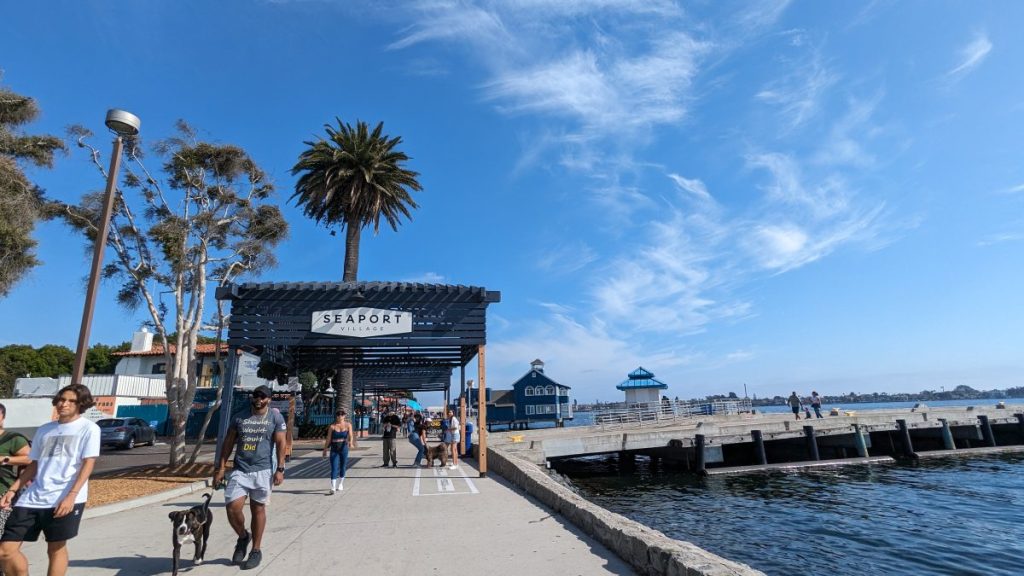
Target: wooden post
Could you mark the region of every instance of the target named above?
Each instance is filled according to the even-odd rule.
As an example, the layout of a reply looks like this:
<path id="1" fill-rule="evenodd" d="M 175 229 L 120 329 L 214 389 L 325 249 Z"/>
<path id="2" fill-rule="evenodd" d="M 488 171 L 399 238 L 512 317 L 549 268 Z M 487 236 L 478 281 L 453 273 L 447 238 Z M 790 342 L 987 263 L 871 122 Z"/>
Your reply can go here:
<path id="1" fill-rule="evenodd" d="M 820 460 L 820 456 L 816 440 L 814 426 L 803 426 L 803 430 L 805 435 L 808 456 L 811 460 L 816 461 Z"/>
<path id="2" fill-rule="evenodd" d="M 459 404 L 460 439 L 457 449 L 459 452 L 460 456 L 465 456 L 466 434 L 466 420 L 467 416 L 466 403 L 466 399 L 464 395 L 460 395 Z"/>
<path id="3" fill-rule="evenodd" d="M 766 465 L 767 463 L 766 453 L 762 433 L 760 430 L 752 430 L 751 433 L 752 439 L 754 444 L 755 454 L 759 465 Z"/>
<path id="4" fill-rule="evenodd" d="M 908 458 L 917 459 L 918 455 L 914 451 L 911 438 L 907 424 L 906 419 L 898 419 L 897 423 L 901 439 L 903 454 Z"/>
<path id="5" fill-rule="evenodd" d="M 478 347 L 478 418 L 479 440 L 479 453 L 478 468 L 480 477 L 486 477 L 487 469 L 487 441 L 486 412 L 486 404 L 485 400 L 486 396 L 485 363 L 485 345 L 481 343 Z"/>
<path id="6" fill-rule="evenodd" d="M 1018 432 L 1022 440 L 1024 440 L 1024 413 L 1017 413 L 1015 415 L 1017 419 L 1018 423 L 1017 424 Z"/>
<path id="7" fill-rule="evenodd" d="M 858 456 L 862 458 L 865 458 L 869 456 L 867 445 L 862 432 L 861 432 L 859 424 L 854 424 L 854 436 L 855 446 Z"/>
<path id="8" fill-rule="evenodd" d="M 694 439 L 695 457 L 695 463 L 694 468 L 698 475 L 705 476 L 707 475 L 706 470 L 704 450 L 705 446 L 705 435 L 701 434 L 697 434 Z"/>
<path id="9" fill-rule="evenodd" d="M 956 448 L 954 439 L 952 435 L 948 420 L 944 418 L 939 419 L 942 425 L 941 431 L 944 447 L 947 450 L 955 450 Z"/>
<path id="10" fill-rule="evenodd" d="M 286 435 L 286 453 L 285 458 L 286 462 L 290 461 L 292 452 L 296 407 L 295 392 L 290 393 L 287 418 Z"/>
<path id="11" fill-rule="evenodd" d="M 977 417 L 981 426 L 982 435 L 984 440 L 988 446 L 992 447 L 996 446 L 994 435 L 987 415 L 980 415 Z"/>

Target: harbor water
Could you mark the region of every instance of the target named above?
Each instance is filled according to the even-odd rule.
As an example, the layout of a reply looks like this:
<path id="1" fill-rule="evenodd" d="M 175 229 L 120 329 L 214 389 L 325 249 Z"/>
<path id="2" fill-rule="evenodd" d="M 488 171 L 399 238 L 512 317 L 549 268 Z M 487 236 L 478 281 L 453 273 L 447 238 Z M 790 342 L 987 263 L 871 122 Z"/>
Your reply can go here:
<path id="1" fill-rule="evenodd" d="M 743 475 L 700 478 L 688 473 L 649 468 L 644 458 L 638 458 L 634 471 L 619 470 L 615 456 L 592 457 L 560 462 L 557 467 L 584 496 L 597 504 L 679 539 L 689 541 L 724 557 L 743 562 L 769 574 L 844 575 L 887 574 L 909 575 L 938 574 L 949 575 L 1024 574 L 1024 454 L 1011 453 L 985 456 L 965 456 L 888 464 L 859 465 L 799 471 L 770 471 Z M 895 407 L 888 405 L 855 405 L 857 409 Z"/>

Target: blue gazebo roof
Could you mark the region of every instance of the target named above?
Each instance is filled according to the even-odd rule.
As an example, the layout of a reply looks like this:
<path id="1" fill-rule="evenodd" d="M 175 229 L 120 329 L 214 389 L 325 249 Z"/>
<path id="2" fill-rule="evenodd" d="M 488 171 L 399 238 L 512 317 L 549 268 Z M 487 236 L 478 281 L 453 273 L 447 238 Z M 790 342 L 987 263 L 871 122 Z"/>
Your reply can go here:
<path id="1" fill-rule="evenodd" d="M 668 385 L 654 378 L 654 374 L 640 367 L 629 374 L 627 380 L 622 382 L 615 387 L 620 390 L 637 389 L 667 389 Z"/>

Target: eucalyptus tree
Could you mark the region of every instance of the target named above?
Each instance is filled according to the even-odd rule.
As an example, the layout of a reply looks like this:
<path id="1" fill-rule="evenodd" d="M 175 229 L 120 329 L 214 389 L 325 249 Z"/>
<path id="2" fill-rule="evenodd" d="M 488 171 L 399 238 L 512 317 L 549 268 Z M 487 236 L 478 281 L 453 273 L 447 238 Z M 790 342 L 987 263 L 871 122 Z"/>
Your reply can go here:
<path id="1" fill-rule="evenodd" d="M 300 175 L 291 199 L 314 221 L 329 228 L 338 227 L 345 231 L 344 282 L 357 281 L 360 243 L 362 229 L 371 225 L 376 235 L 383 220 L 396 232 L 403 216 L 411 220 L 410 210 L 418 207 L 410 192 L 423 190 L 417 179 L 419 174 L 403 166 L 410 158 L 398 148 L 402 138 L 384 135 L 382 121 L 371 132 L 365 122 L 357 121 L 355 127 L 336 118 L 337 127 L 325 123 L 326 138 L 303 142 L 307 146 L 292 169 L 292 175 Z M 339 370 L 338 402 L 340 406 L 350 409 L 352 405 L 352 370 Z"/>
<path id="2" fill-rule="evenodd" d="M 46 168 L 52 167 L 55 152 L 65 150 L 64 141 L 57 137 L 48 135 L 28 135 L 20 132 L 20 127 L 33 121 L 39 114 L 38 106 L 33 99 L 0 87 L 0 297 L 6 296 L 15 285 L 33 268 L 39 264 L 35 254 L 36 241 L 32 237 L 35 223 L 45 215 L 43 210 L 44 198 L 42 190 L 28 179 L 22 168 L 23 163 Z"/>
<path id="3" fill-rule="evenodd" d="M 125 173 L 118 191 L 107 245 L 115 255 L 102 271 L 105 278 L 121 282 L 116 299 L 126 310 L 145 309 L 160 341 L 167 367 L 166 382 L 169 416 L 175 434 L 169 459 L 172 467 L 184 461 L 185 429 L 197 386 L 196 349 L 210 290 L 276 265 L 272 249 L 288 235 L 288 226 L 277 206 L 270 202 L 274 187 L 258 164 L 240 147 L 199 141 L 193 129 L 179 120 L 175 136 L 157 143 L 152 149 L 162 162 L 160 177 L 146 166 L 138 140 L 125 146 Z M 51 205 L 51 211 L 92 241 L 96 233 L 101 212 L 102 191 L 85 193 L 78 204 Z M 70 129 L 79 146 L 90 152 L 92 163 L 105 181 L 106 174 L 99 149 L 88 142 L 92 134 L 82 127 Z M 170 306 L 163 299 L 163 294 L 169 294 Z"/>

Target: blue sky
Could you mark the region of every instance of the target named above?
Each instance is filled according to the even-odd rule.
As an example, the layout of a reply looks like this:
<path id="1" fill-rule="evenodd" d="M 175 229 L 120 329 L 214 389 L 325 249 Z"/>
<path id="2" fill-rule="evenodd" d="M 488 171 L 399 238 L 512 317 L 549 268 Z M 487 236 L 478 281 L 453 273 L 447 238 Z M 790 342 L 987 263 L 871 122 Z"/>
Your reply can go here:
<path id="1" fill-rule="evenodd" d="M 1024 148 L 1023 2 L 864 2 L 548 0 L 382 2 L 285 0 L 258 2 L 25 2 L 6 5 L 0 29 L 0 67 L 6 87 L 37 98 L 44 114 L 29 130 L 56 133 L 77 122 L 101 134 L 104 111 L 115 106 L 137 113 L 149 142 L 169 135 L 175 119 L 184 118 L 213 140 L 244 146 L 271 175 L 293 231 L 265 281 L 339 280 L 344 239 L 315 226 L 287 203 L 295 180 L 288 172 L 307 141 L 333 119 L 383 121 L 387 133 L 400 136 L 425 189 L 416 199 L 422 206 L 398 232 L 364 233 L 360 279 L 427 281 L 486 286 L 504 296 L 489 312 L 488 385 L 506 387 L 540 357 L 552 377 L 573 387 L 579 401 L 619 398 L 614 385 L 641 364 L 683 398 L 747 389 L 752 394 L 937 390 L 963 384 L 985 389 L 1023 384 Z M 56 222 L 38 227 L 40 267 L 0 304 L 0 343 L 75 344 L 88 261 L 81 242 Z M 103 186 L 77 149 L 50 170 L 30 172 L 52 197 L 68 199 Z M 127 339 L 143 318 L 117 309 L 110 284 L 101 291 L 92 340 L 113 343 Z"/>

